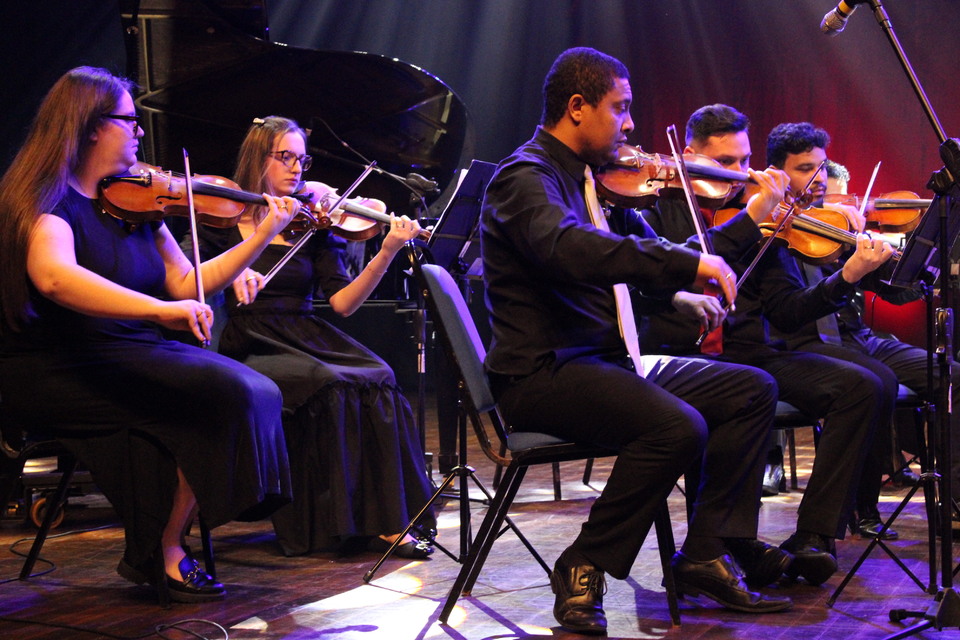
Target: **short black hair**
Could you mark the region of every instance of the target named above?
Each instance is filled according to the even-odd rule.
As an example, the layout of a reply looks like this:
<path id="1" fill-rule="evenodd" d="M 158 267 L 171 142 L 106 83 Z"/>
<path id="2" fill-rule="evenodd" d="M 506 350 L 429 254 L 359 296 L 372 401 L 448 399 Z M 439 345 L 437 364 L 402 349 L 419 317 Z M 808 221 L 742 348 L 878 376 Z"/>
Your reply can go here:
<path id="1" fill-rule="evenodd" d="M 842 180 L 845 182 L 849 182 L 851 176 L 848 169 L 844 165 L 828 159 L 825 164 L 828 178 L 833 178 Z"/>
<path id="2" fill-rule="evenodd" d="M 689 146 L 694 140 L 702 144 L 711 136 L 727 133 L 735 133 L 748 130 L 750 122 L 748 117 L 731 106 L 719 103 L 705 106 L 698 109 L 691 115 L 686 124 L 685 143 Z"/>
<path id="3" fill-rule="evenodd" d="M 816 147 L 826 149 L 830 142 L 830 138 L 826 131 L 808 122 L 782 123 L 776 126 L 770 133 L 767 140 L 766 155 L 767 165 L 782 169 L 784 165 L 788 154 L 797 154 L 809 151 Z"/>
<path id="4" fill-rule="evenodd" d="M 557 57 L 546 77 L 543 86 L 543 109 L 541 117 L 541 124 L 547 126 L 555 125 L 562 119 L 571 96 L 578 94 L 582 95 L 588 104 L 595 107 L 614 86 L 615 80 L 620 78 L 629 79 L 629 73 L 625 65 L 615 58 L 594 49 L 585 47 L 567 49 Z"/>

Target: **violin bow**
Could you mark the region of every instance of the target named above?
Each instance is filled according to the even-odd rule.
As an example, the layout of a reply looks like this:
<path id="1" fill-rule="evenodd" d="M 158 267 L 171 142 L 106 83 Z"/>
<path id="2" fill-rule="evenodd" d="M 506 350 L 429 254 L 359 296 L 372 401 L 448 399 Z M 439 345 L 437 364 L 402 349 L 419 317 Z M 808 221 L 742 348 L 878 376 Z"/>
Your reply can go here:
<path id="1" fill-rule="evenodd" d="M 878 161 L 874 169 L 863 197 L 859 211 L 861 218 L 865 217 L 865 213 L 870 194 L 879 170 L 882 161 Z"/>
<path id="2" fill-rule="evenodd" d="M 706 234 L 705 229 L 693 191 L 690 176 L 684 159 L 679 150 L 679 141 L 675 125 L 671 124 L 666 130 L 673 158 L 676 165 L 685 197 L 702 250 L 710 255 L 714 253 L 711 241 Z"/>
<path id="3" fill-rule="evenodd" d="M 261 290 L 312 236 L 316 232 L 316 227 L 311 226 L 303 235 L 271 269 L 264 277 Z M 366 178 L 374 169 L 376 165 L 376 160 L 369 164 L 353 183 L 344 192 L 329 209 L 330 213 L 336 211 L 341 205 Z M 237 306 L 242 306 L 239 302 Z"/>
<path id="4" fill-rule="evenodd" d="M 202 279 L 197 226 L 197 220 L 193 193 L 189 155 L 186 149 L 183 148 L 185 179 L 192 245 L 193 247 L 193 257 L 197 295 L 197 299 L 201 304 L 205 304 L 205 296 Z M 203 346 L 209 346 L 210 341 L 205 339 L 201 342 Z"/>
<path id="5" fill-rule="evenodd" d="M 714 254 L 712 243 L 706 233 L 699 207 L 696 202 L 686 164 L 679 150 L 679 140 L 675 125 L 670 124 L 666 131 L 673 159 L 676 166 L 691 217 L 703 252 L 709 254 Z M 700 347 L 710 332 L 703 328 L 696 342 L 697 347 Z M 722 293 L 719 299 L 723 300 Z M 726 308 L 731 307 L 727 303 Z"/>
<path id="6" fill-rule="evenodd" d="M 799 195 L 795 197 L 791 197 L 786 210 L 781 210 L 782 214 L 774 231 L 766 239 L 757 252 L 753 259 L 739 279 L 741 282 L 748 277 L 777 236 L 785 227 L 788 222 L 797 212 L 798 203 L 803 196 L 807 194 L 811 185 L 824 166 L 826 160 L 823 160 L 812 174 L 808 181 Z"/>

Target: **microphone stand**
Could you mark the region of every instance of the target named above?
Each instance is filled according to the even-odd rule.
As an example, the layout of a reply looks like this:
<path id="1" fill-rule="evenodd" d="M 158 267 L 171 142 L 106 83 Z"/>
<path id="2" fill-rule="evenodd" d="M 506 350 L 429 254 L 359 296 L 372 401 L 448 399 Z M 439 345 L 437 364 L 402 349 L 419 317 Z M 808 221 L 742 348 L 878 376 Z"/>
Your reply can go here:
<path id="1" fill-rule="evenodd" d="M 960 143 L 955 139 L 948 139 L 894 31 L 888 15 L 879 0 L 868 0 L 877 21 L 889 40 L 940 143 L 940 151 L 945 167 L 934 174 L 927 186 L 940 195 L 939 212 L 940 237 L 939 256 L 941 306 L 936 313 L 936 351 L 939 370 L 939 391 L 934 412 L 939 424 L 939 438 L 928 430 L 928 450 L 931 454 L 932 476 L 939 485 L 940 508 L 939 513 L 941 555 L 941 587 L 935 597 L 935 603 L 925 612 L 898 610 L 890 611 L 890 621 L 899 621 L 909 617 L 921 618 L 920 622 L 885 639 L 895 640 L 907 637 L 932 627 L 941 630 L 945 627 L 960 627 L 960 596 L 953 587 L 952 532 L 952 506 L 951 483 L 949 477 L 945 479 L 939 469 L 949 474 L 951 466 L 951 441 L 950 426 L 951 410 L 952 309 L 950 302 L 950 246 L 945 246 L 948 240 L 948 217 L 958 205 L 952 192 L 958 192 L 957 174 L 960 169 Z M 931 529 L 929 533 L 931 579 L 935 580 L 937 559 L 935 534 Z"/>
<path id="2" fill-rule="evenodd" d="M 426 454 L 426 424 L 425 415 L 427 339 L 427 322 L 425 306 L 421 292 L 416 294 L 413 324 L 414 338 L 416 342 L 418 383 L 416 417 L 421 448 L 425 455 L 428 477 L 432 477 L 432 457 Z M 427 211 L 425 194 L 439 191 L 437 183 L 415 173 L 411 173 L 405 178 L 374 165 L 372 171 L 398 182 L 410 192 L 410 203 L 413 207 L 415 219 L 421 220 Z M 312 153 L 349 166 L 365 166 L 373 164 L 367 160 L 365 156 L 345 141 L 321 118 L 314 118 L 311 124 L 321 124 L 342 147 L 365 162 L 363 163 L 340 156 L 319 148 L 311 149 Z M 408 244 L 407 248 L 410 255 L 413 256 L 413 247 Z"/>

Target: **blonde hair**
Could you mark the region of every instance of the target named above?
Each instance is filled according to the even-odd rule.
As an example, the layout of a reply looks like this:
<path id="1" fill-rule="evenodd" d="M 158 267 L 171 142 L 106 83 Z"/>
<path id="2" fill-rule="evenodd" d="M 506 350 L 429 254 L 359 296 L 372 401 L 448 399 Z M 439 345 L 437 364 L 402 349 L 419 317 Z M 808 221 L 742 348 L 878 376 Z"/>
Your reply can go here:
<path id="1" fill-rule="evenodd" d="M 103 116 L 114 111 L 125 92 L 132 93 L 133 83 L 113 75 L 105 69 L 83 66 L 67 71 L 50 89 L 41 104 L 23 145 L 0 182 L 0 333 L 19 330 L 32 315 L 26 260 L 29 239 L 40 214 L 50 212 L 65 195 L 69 179 L 85 161 L 93 144 L 92 138 Z"/>
<path id="2" fill-rule="evenodd" d="M 274 146 L 287 134 L 293 132 L 299 134 L 307 143 L 307 134 L 294 120 L 278 116 L 269 116 L 262 118 L 256 118 L 248 131 L 240 148 L 234 180 L 244 190 L 256 193 L 271 193 L 267 183 L 267 161 L 268 153 L 274 150 Z M 255 223 L 258 224 L 266 214 L 266 208 L 261 205 L 249 205 L 248 210 L 252 212 Z"/>

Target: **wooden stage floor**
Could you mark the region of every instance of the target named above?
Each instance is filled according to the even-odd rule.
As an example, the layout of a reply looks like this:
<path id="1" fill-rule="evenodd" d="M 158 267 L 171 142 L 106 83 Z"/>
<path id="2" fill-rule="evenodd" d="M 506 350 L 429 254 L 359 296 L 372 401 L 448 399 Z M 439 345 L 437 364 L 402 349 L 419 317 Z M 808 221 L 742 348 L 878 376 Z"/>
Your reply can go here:
<path id="1" fill-rule="evenodd" d="M 52 571 L 23 582 L 15 580 L 22 561 L 8 550 L 17 539 L 32 538 L 33 529 L 10 518 L 0 524 L 0 581 L 0 639 L 148 638 L 158 626 L 185 620 L 210 621 L 184 623 L 189 632 L 170 629 L 163 632 L 166 638 L 195 638 L 363 640 L 565 638 L 580 637 L 560 630 L 551 615 L 553 598 L 546 575 L 510 532 L 497 542 L 472 597 L 461 599 L 448 625 L 439 625 L 436 616 L 460 565 L 438 551 L 425 563 L 390 559 L 367 586 L 361 578 L 378 558 L 369 552 L 346 558 L 327 553 L 287 559 L 278 552 L 269 522 L 228 525 L 213 531 L 219 577 L 229 588 L 224 602 L 159 608 L 151 590 L 127 583 L 113 571 L 122 552 L 122 534 L 108 506 L 94 494 L 72 498 L 65 522 L 47 542 L 42 555 L 53 565 Z M 913 622 L 890 622 L 888 615 L 892 609 L 928 610 L 935 601 L 880 549 L 875 548 L 831 609 L 826 602 L 865 548 L 868 541 L 849 537 L 838 545 L 841 572 L 818 588 L 801 582 L 772 588 L 793 598 L 794 606 L 788 612 L 759 616 L 725 611 L 704 598 L 681 601 L 682 626 L 671 628 L 654 537 L 650 535 L 627 581 L 610 580 L 605 602 L 610 638 L 735 638 L 794 639 L 843 638 L 850 640 L 886 637 Z M 609 460 L 597 462 L 591 487 L 581 483 L 582 463 L 562 464 L 563 502 L 554 502 L 548 469 L 530 471 L 511 515 L 550 565 L 576 533 L 609 470 Z M 808 430 L 798 430 L 801 491 L 763 499 L 759 537 L 779 544 L 791 531 L 813 453 Z M 929 581 L 927 531 L 921 491 L 895 523 L 901 539 L 889 545 L 925 585 Z M 455 554 L 459 551 L 459 519 L 455 500 L 441 511 L 439 541 Z M 669 500 L 676 538 L 681 541 L 685 533 L 683 498 L 678 489 Z M 880 512 L 890 514 L 908 490 L 885 487 Z M 474 449 L 470 462 L 489 487 L 493 466 Z M 953 637 L 958 629 L 923 631 L 917 638 Z M 435 418 L 428 416 L 428 449 L 436 451 Z M 474 524 L 482 517 L 484 506 L 473 505 Z M 16 546 L 25 553 L 29 540 Z M 51 566 L 40 562 L 37 572 Z"/>

